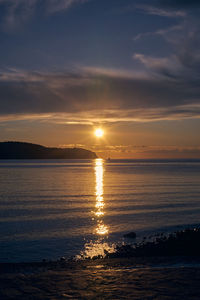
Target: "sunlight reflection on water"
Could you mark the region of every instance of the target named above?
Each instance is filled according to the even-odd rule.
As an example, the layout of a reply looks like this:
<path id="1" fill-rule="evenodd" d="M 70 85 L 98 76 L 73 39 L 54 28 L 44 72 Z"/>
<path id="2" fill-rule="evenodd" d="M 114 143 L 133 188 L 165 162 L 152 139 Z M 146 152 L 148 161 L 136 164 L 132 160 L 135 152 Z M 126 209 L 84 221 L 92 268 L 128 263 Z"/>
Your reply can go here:
<path id="1" fill-rule="evenodd" d="M 103 159 L 96 159 L 94 168 L 95 174 L 95 192 L 96 198 L 95 209 L 92 213 L 95 219 L 97 224 L 93 233 L 98 237 L 96 241 L 91 241 L 85 244 L 84 249 L 81 253 L 81 257 L 84 258 L 91 258 L 95 256 L 99 256 L 103 257 L 106 255 L 105 252 L 114 252 L 115 250 L 115 246 L 114 244 L 110 245 L 106 242 L 105 243 L 104 238 L 108 236 L 109 232 L 109 228 L 105 223 L 104 225 L 103 217 L 105 214 L 105 207 L 103 186 L 104 170 L 104 163 Z M 80 258 L 80 256 L 77 257 Z"/>
<path id="2" fill-rule="evenodd" d="M 95 206 L 96 210 L 94 213 L 97 219 L 97 225 L 96 230 L 95 230 L 98 235 L 104 235 L 108 234 L 109 231 L 107 226 L 104 223 L 102 219 L 105 213 L 104 210 L 105 202 L 104 204 L 103 191 L 103 184 L 104 168 L 103 163 L 104 163 L 102 159 L 96 159 L 95 164 L 95 171 L 96 187 L 95 185 L 96 191 L 96 204 Z"/>

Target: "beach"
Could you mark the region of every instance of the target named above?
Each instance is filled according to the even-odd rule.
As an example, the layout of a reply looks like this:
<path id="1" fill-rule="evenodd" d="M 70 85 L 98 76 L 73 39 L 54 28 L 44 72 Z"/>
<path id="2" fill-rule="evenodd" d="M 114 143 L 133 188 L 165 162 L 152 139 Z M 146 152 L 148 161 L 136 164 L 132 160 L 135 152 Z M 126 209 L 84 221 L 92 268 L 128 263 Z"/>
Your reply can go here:
<path id="1" fill-rule="evenodd" d="M 154 299 L 181 299 L 196 300 L 200 298 L 200 288 L 199 284 L 200 272 L 200 260 L 195 258 L 176 258 L 144 258 L 110 259 L 76 262 L 52 262 L 19 264 L 1 264 L 0 283 L 1 287 L 0 298 L 5 300 L 14 299 L 26 300 L 31 299 L 49 299 L 53 300 L 60 299 Z"/>

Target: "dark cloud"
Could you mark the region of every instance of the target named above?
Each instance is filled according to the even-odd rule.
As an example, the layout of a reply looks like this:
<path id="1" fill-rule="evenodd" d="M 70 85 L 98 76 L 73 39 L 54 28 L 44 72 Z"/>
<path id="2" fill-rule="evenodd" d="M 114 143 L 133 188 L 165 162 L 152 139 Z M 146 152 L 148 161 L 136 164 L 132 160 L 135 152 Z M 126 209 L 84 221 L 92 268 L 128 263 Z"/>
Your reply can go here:
<path id="1" fill-rule="evenodd" d="M 136 36 L 135 40 L 143 38 L 152 36 L 163 39 L 170 44 L 171 49 L 172 49 L 168 56 L 162 57 L 158 57 L 148 56 L 141 53 L 134 54 L 133 58 L 139 60 L 148 70 L 152 72 L 158 76 L 162 76 L 170 80 L 175 80 L 180 83 L 185 82 L 187 88 L 191 90 L 195 91 L 198 86 L 198 82 L 200 78 L 200 23 L 199 19 L 195 17 L 191 14 L 184 18 L 178 25 L 172 26 L 166 29 L 161 29 L 154 32 L 148 32 L 144 34 L 140 34 Z M 187 92 L 186 88 L 185 90 L 186 94 Z"/>
<path id="2" fill-rule="evenodd" d="M 120 121 L 166 119 L 175 118 L 196 117 L 200 115 L 200 87 L 198 82 L 185 80 L 171 80 L 156 76 L 152 77 L 138 75 L 122 74 L 114 70 L 111 72 L 105 69 L 96 69 L 89 68 L 74 72 L 51 73 L 27 72 L 15 72 L 1 73 L 0 78 L 0 115 L 3 116 L 25 114 L 68 114 L 70 121 L 81 121 L 95 119 L 111 121 L 118 120 Z"/>

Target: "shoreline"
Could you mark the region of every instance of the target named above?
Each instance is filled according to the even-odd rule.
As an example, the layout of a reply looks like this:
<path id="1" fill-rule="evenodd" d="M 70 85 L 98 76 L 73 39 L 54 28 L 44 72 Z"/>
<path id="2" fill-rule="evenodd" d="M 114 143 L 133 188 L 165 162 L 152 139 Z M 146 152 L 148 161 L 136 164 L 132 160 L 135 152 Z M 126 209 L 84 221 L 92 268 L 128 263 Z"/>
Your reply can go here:
<path id="1" fill-rule="evenodd" d="M 43 300 L 52 299 L 56 300 L 73 299 L 138 299 L 142 299 L 146 300 L 155 299 L 181 299 L 196 300 L 200 298 L 200 288 L 199 284 L 200 272 L 200 258 L 186 257 L 138 258 L 121 258 L 101 259 L 72 262 L 59 262 L 0 264 L 0 298 L 6 300 L 14 299 L 17 300 Z"/>
<path id="2" fill-rule="evenodd" d="M 3 269 L 20 266 L 50 266 L 75 265 L 76 263 L 83 264 L 94 261 L 101 261 L 105 262 L 114 261 L 122 259 L 124 260 L 141 262 L 169 260 L 173 261 L 177 259 L 181 259 L 185 261 L 191 260 L 200 261 L 200 224 L 196 226 L 185 227 L 184 229 L 166 234 L 160 233 L 155 233 L 154 235 L 148 236 L 135 243 L 134 242 L 137 236 L 135 232 L 130 232 L 125 236 L 129 236 L 128 241 L 124 244 L 116 245 L 113 251 L 104 250 L 104 254 L 95 256 L 80 255 L 67 258 L 65 257 L 61 257 L 57 259 L 44 259 L 36 261 L 6 262 L 0 262 L 0 273 L 2 268 Z"/>
<path id="3" fill-rule="evenodd" d="M 135 247 L 128 245 L 123 245 L 116 248 L 116 253 L 107 253 L 105 258 L 94 257 L 93 259 L 83 259 L 75 260 L 62 258 L 56 261 L 27 262 L 15 263 L 0 263 L 0 299 L 9 300 L 40 300 L 91 299 L 120 299 L 167 300 L 171 299 L 182 300 L 186 299 L 191 300 L 196 300 L 200 299 L 200 287 L 199 283 L 200 275 L 200 227 L 195 228 L 187 228 L 181 231 L 174 232 L 168 236 L 161 235 L 156 237 L 154 241 L 145 241 L 135 245 Z"/>
<path id="4" fill-rule="evenodd" d="M 200 256 L 175 256 L 173 257 L 169 256 L 159 257 L 153 256 L 151 257 L 132 257 L 108 258 L 92 259 L 78 260 L 52 261 L 38 262 L 34 262 L 0 263 L 0 274 L 11 273 L 28 272 L 37 271 L 56 270 L 79 269 L 85 268 L 96 267 L 112 268 L 115 267 L 135 269 L 148 268 L 176 268 L 195 267 L 200 268 Z"/>

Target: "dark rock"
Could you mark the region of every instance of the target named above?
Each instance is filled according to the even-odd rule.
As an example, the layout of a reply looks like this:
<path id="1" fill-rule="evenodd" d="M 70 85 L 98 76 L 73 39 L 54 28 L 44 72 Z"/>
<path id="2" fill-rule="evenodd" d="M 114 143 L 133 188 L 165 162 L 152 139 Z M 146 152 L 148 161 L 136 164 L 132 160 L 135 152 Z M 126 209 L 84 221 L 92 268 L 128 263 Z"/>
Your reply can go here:
<path id="1" fill-rule="evenodd" d="M 65 257 L 61 257 L 59 260 L 61 261 L 59 262 L 65 262 L 66 260 L 66 258 Z"/>
<path id="2" fill-rule="evenodd" d="M 150 242 L 144 241 L 133 246 L 128 245 L 124 245 L 117 247 L 113 257 L 147 257 L 154 256 L 154 257 L 177 256 L 183 256 L 200 257 L 200 228 L 187 228 L 187 229 L 170 234 L 166 236 L 164 235 Z M 133 233 L 128 233 L 130 234 L 124 235 L 127 237 Z M 110 254 L 109 257 L 112 257 Z"/>

